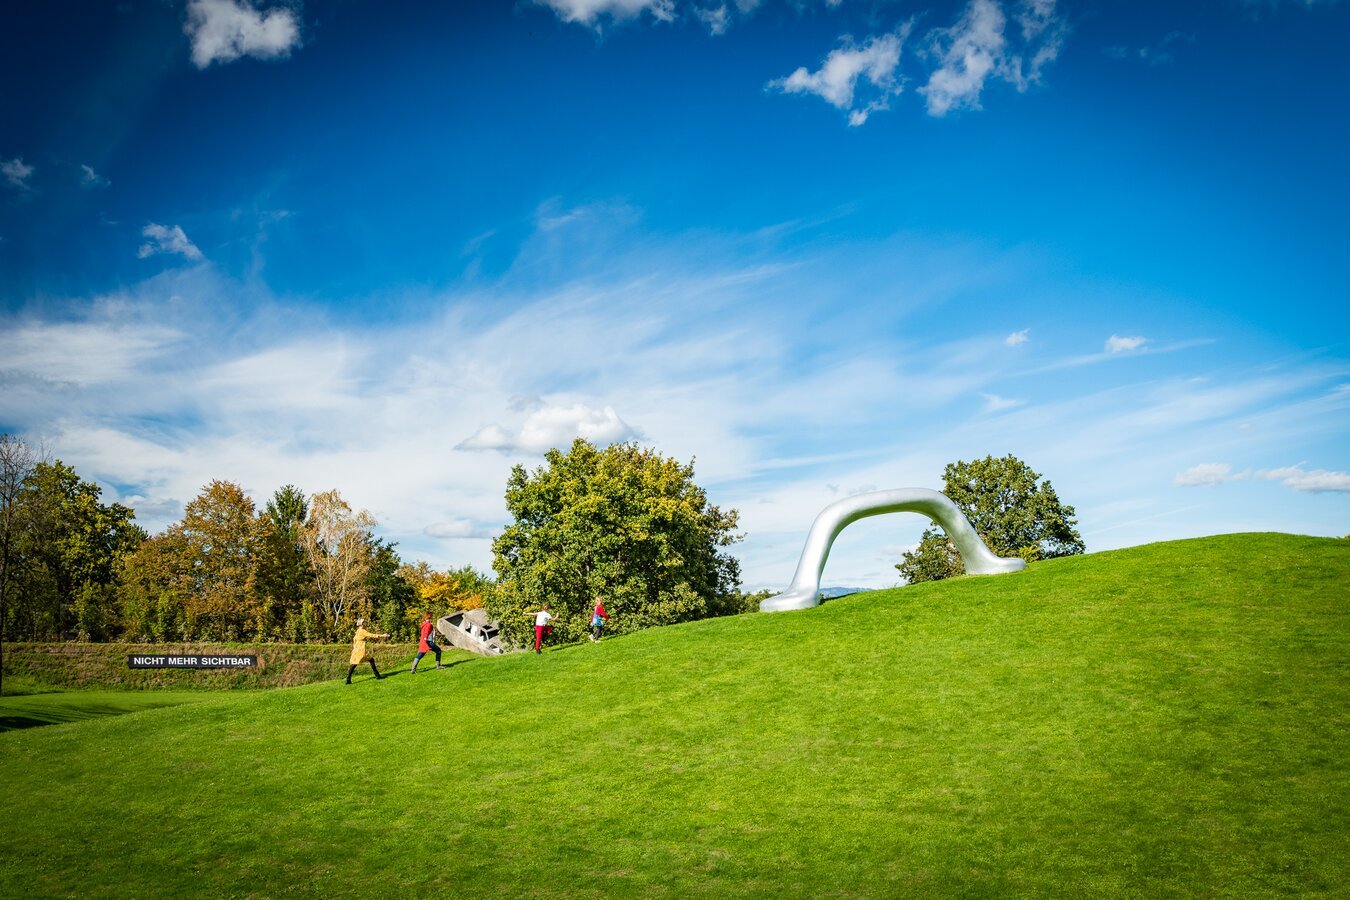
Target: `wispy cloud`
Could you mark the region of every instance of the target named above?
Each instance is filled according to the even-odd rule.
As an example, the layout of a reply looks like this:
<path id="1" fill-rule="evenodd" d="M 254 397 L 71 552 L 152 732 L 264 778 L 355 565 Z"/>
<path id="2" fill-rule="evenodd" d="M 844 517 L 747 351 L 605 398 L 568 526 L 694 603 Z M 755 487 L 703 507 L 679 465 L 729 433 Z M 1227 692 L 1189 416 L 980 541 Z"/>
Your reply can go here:
<path id="1" fill-rule="evenodd" d="M 666 24 L 681 20 L 695 20 L 704 26 L 710 35 L 718 36 L 726 33 L 733 23 L 750 15 L 761 5 L 761 0 L 532 0 L 533 4 L 548 8 L 562 21 L 576 24 L 600 32 L 604 27 L 642 21 Z M 827 0 L 826 5 L 831 8 L 838 6 L 838 0 Z"/>
<path id="2" fill-rule="evenodd" d="M 980 395 L 985 401 L 984 408 L 984 412 L 996 412 L 1013 408 L 1023 405 L 1025 401 L 1021 400 L 1003 397 L 996 394 L 981 392 Z"/>
<path id="3" fill-rule="evenodd" d="M 1220 463 L 1203 463 L 1191 467 L 1177 474 L 1174 479 L 1174 484 L 1181 486 L 1214 486 L 1233 479 L 1231 465 Z"/>
<path id="4" fill-rule="evenodd" d="M 1030 328 L 1026 328 L 1010 333 L 1004 340 L 1005 345 L 1012 347 L 1018 346 L 1025 343 L 1029 340 L 1029 334 Z"/>
<path id="5" fill-rule="evenodd" d="M 849 124 L 855 126 L 864 124 L 871 113 L 888 108 L 889 99 L 902 91 L 903 85 L 897 74 L 901 51 L 910 27 L 907 23 L 898 32 L 874 37 L 859 46 L 846 39 L 845 45 L 830 52 L 817 70 L 813 72 L 804 67 L 799 67 L 787 77 L 770 82 L 768 87 L 788 93 L 804 93 L 818 96 L 837 108 L 849 112 Z M 870 84 L 873 89 L 866 102 L 855 104 L 855 95 L 860 82 Z"/>
<path id="6" fill-rule="evenodd" d="M 185 336 L 176 328 L 150 323 L 135 323 L 96 314 L 81 322 L 10 321 L 0 333 L 0 359 L 4 359 L 3 370 L 11 377 L 37 378 L 54 385 L 69 383 L 83 387 L 120 383 L 153 359 L 165 356 L 181 345 Z"/>
<path id="7" fill-rule="evenodd" d="M 184 32 L 190 39 L 192 61 L 197 68 L 204 69 L 216 62 L 227 63 L 246 56 L 260 59 L 285 58 L 300 41 L 299 23 L 294 10 L 281 5 L 262 12 L 247 0 L 189 0 Z"/>
<path id="8" fill-rule="evenodd" d="M 465 519 L 454 519 L 446 521 L 433 523 L 423 528 L 423 533 L 430 537 L 445 539 L 475 539 L 480 540 L 492 538 L 499 529 L 489 525 Z"/>
<path id="9" fill-rule="evenodd" d="M 616 23 L 635 19 L 647 13 L 656 21 L 669 22 L 675 19 L 675 0 L 535 0 L 551 9 L 564 21 L 581 24 L 590 27 L 598 27 L 604 18 Z"/>
<path id="10" fill-rule="evenodd" d="M 50 444 L 59 456 L 108 487 L 109 497 L 135 503 L 143 525 L 160 529 L 212 478 L 236 479 L 260 499 L 283 483 L 314 491 L 338 486 L 353 505 L 371 509 L 403 554 L 442 565 L 491 563 L 485 535 L 507 518 L 502 493 L 513 464 L 537 464 L 543 451 L 580 435 L 601 442 L 634 438 L 680 460 L 696 459 L 696 477 L 717 504 L 740 509 L 747 542 L 736 549 L 751 584 L 787 580 L 812 517 L 838 494 L 827 486 L 937 486 L 946 462 L 1011 451 L 1048 475 L 1089 527 L 1115 526 L 1120 516 L 1095 513 L 1124 497 L 1166 496 L 1175 475 L 1230 439 L 1299 459 L 1271 435 L 1337 434 L 1349 396 L 1344 367 L 1322 364 L 1295 372 L 1186 372 L 1198 363 L 1169 355 L 1176 376 L 1160 376 L 1159 353 L 1136 354 L 1133 366 L 1100 366 L 1068 379 L 1034 371 L 1055 343 L 1099 341 L 1099 321 L 1008 351 L 1003 330 L 935 342 L 914 339 L 913 316 L 962 297 L 977 322 L 1038 274 L 1016 270 L 994 248 L 900 239 L 803 252 L 769 248 L 747 256 L 743 238 L 703 235 L 656 238 L 622 208 L 591 207 L 528 238 L 507 274 L 447 291 L 420 314 L 387 314 L 335 325 L 322 307 L 285 303 L 258 285 L 228 280 L 214 265 L 170 267 L 124 293 L 0 320 L 0 419 Z M 896 578 L 875 548 L 916 541 L 924 522 L 917 517 L 853 528 L 830 558 L 834 582 L 877 585 Z M 1222 512 L 1165 520 L 1176 536 L 1217 531 L 1231 518 Z M 1111 531 L 1120 545 L 1160 537 L 1142 524 Z M 1293 485 L 1335 484 L 1317 469 L 1284 473 Z M 886 303 L 839 303 L 839 296 L 868 297 L 884 284 Z M 1235 491 L 1202 494 L 1206 511 Z"/>
<path id="11" fill-rule="evenodd" d="M 729 26 L 730 21 L 728 8 L 724 3 L 709 7 L 696 6 L 694 11 L 696 16 L 708 29 L 710 33 L 715 36 L 724 34 Z"/>
<path id="12" fill-rule="evenodd" d="M 11 186 L 25 191 L 29 186 L 28 181 L 35 171 L 34 167 L 23 162 L 22 158 L 15 158 L 0 162 L 0 172 Z"/>
<path id="13" fill-rule="evenodd" d="M 1350 493 L 1350 473 L 1320 469 L 1305 470 L 1302 464 L 1278 468 L 1234 471 L 1230 465 L 1222 463 L 1206 463 L 1194 466 L 1176 475 L 1174 483 L 1179 486 L 1212 486 L 1235 481 L 1264 480 L 1277 481 L 1290 490 L 1305 493 Z"/>
<path id="14" fill-rule="evenodd" d="M 179 254 L 190 260 L 195 261 L 203 259 L 203 254 L 187 237 L 181 226 L 176 225 L 168 227 L 155 223 L 150 223 L 143 228 L 142 236 L 149 239 L 138 248 L 138 258 L 146 258 L 159 254 Z"/>
<path id="15" fill-rule="evenodd" d="M 1156 42 L 1136 47 L 1124 45 L 1114 45 L 1105 49 L 1105 54 L 1111 58 L 1121 60 L 1135 60 L 1151 66 L 1163 65 L 1173 61 L 1177 50 L 1184 44 L 1193 44 L 1196 39 L 1194 34 L 1180 31 L 1171 31 Z"/>
<path id="16" fill-rule="evenodd" d="M 89 188 L 100 188 L 110 186 L 110 180 L 99 174 L 90 165 L 80 164 L 81 175 L 80 182 L 82 187 Z"/>
<path id="17" fill-rule="evenodd" d="M 1300 465 L 1257 471 L 1257 477 L 1278 481 L 1285 487 L 1298 492 L 1317 493 L 1331 492 L 1340 493 L 1350 493 L 1350 473 L 1320 469 L 1306 470 Z"/>
<path id="18" fill-rule="evenodd" d="M 1273 11 L 1283 7 L 1296 7 L 1310 10 L 1322 7 L 1329 7 L 1337 5 L 1342 0 L 1239 0 L 1251 13 L 1259 13 L 1265 11 Z"/>
<path id="19" fill-rule="evenodd" d="M 928 114 L 939 117 L 958 109 L 980 109 L 981 94 L 990 79 L 1003 80 L 1022 92 L 1040 80 L 1044 68 L 1058 56 L 1063 37 L 1063 26 L 1055 15 L 1055 0 L 1030 0 L 1020 5 L 1017 16 L 1021 39 L 1015 43 L 1006 34 L 1007 17 L 1001 4 L 995 0 L 971 0 L 960 19 L 951 27 L 935 29 L 927 36 L 928 53 L 939 62 L 926 83 L 918 92 L 926 98 Z"/>
<path id="20" fill-rule="evenodd" d="M 1113 334 L 1105 341 L 1105 349 L 1107 353 L 1115 354 L 1137 350 L 1144 346 L 1149 340 L 1143 336 L 1120 336 Z"/>

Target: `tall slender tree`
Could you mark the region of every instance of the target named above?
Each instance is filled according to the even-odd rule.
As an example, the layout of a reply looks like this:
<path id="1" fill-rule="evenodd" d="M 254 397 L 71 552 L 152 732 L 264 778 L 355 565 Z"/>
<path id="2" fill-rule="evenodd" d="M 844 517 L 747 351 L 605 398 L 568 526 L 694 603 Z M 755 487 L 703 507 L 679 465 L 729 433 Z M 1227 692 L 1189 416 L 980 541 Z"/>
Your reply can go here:
<path id="1" fill-rule="evenodd" d="M 369 617 L 371 601 L 369 577 L 375 563 L 374 517 L 367 511 L 354 512 L 334 489 L 311 496 L 309 516 L 302 532 L 302 545 L 312 571 L 319 608 L 323 616 L 321 623 L 326 639 L 335 638 L 346 620 L 355 616 Z"/>
<path id="2" fill-rule="evenodd" d="M 0 671 L 3 671 L 3 638 L 9 622 L 9 600 L 16 573 L 19 510 L 18 505 L 23 488 L 37 461 L 37 455 L 29 445 L 17 437 L 5 433 L 0 435 Z M 0 691 L 4 685 L 0 679 Z"/>
<path id="3" fill-rule="evenodd" d="M 258 540 L 256 550 L 256 587 L 268 609 L 269 626 L 267 636 L 304 640 L 312 630 L 315 617 L 313 594 L 314 575 L 310 570 L 303 543 L 303 530 L 309 511 L 306 495 L 293 485 L 286 485 L 275 492 L 258 519 Z"/>

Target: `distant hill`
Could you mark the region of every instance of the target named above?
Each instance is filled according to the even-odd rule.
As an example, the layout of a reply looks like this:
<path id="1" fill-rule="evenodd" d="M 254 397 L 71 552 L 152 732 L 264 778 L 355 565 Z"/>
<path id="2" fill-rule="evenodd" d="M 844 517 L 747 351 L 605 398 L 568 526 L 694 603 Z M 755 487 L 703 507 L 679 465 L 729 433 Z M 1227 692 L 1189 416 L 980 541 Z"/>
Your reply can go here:
<path id="1" fill-rule="evenodd" d="M 0 734 L 0 769 L 9 799 L 0 832 L 0 895 L 411 896 L 1090 896 L 1342 894 L 1350 878 L 1350 541 L 1251 533 L 1160 544 L 1038 563 L 1020 574 L 956 579 L 841 598 L 811 610 L 708 620 L 532 654 L 466 661 L 444 671 L 226 696 L 204 703 Z"/>
<path id="2" fill-rule="evenodd" d="M 833 586 L 833 587 L 822 587 L 819 592 L 825 599 L 832 599 L 872 590 L 868 588 L 856 587 Z"/>

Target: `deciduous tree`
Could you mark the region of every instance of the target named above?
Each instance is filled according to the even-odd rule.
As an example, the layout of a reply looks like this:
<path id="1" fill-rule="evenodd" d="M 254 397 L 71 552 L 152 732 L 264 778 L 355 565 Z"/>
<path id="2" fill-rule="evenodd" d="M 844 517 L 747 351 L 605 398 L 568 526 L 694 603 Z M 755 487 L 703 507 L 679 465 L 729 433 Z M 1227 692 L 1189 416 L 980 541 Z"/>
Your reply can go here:
<path id="1" fill-rule="evenodd" d="M 1074 508 L 1061 502 L 1051 484 L 1012 454 L 999 458 L 989 456 L 972 462 L 958 461 L 945 466 L 943 491 L 962 511 L 991 550 L 999 556 L 1015 556 L 1031 561 L 1084 553 L 1084 543 L 1075 528 Z M 904 554 L 903 561 L 895 566 L 909 583 L 936 580 L 965 572 L 960 555 L 942 530 L 936 526 L 926 529 L 916 550 Z"/>
<path id="2" fill-rule="evenodd" d="M 213 479 L 187 506 L 182 521 L 170 529 L 181 536 L 185 567 L 180 576 L 186 579 L 185 604 L 185 627 L 196 639 L 229 640 L 265 633 L 268 627 L 268 606 L 255 589 L 254 554 L 258 543 L 254 504 L 237 483 Z"/>
<path id="3" fill-rule="evenodd" d="M 500 579 L 488 599 L 488 609 L 510 639 L 524 641 L 533 623 L 528 613 L 547 601 L 557 617 L 555 623 L 565 638 L 579 639 L 584 635 L 593 597 L 602 595 L 616 633 L 705 617 L 730 604 L 739 580 L 738 562 L 722 549 L 736 541 L 737 511 L 723 511 L 708 502 L 706 494 L 694 481 L 693 463 L 683 464 L 632 444 L 617 444 L 602 450 L 579 438 L 566 453 L 556 449 L 546 453 L 546 464 L 530 472 L 518 464 L 507 481 L 506 502 L 514 520 L 494 543 L 494 566 Z"/>
<path id="4" fill-rule="evenodd" d="M 32 639 L 62 637 L 72 634 L 87 639 L 95 636 L 89 630 L 90 625 L 101 629 L 108 611 L 99 609 L 112 594 L 102 589 L 113 583 L 118 560 L 142 541 L 145 533 L 132 522 L 134 511 L 120 504 L 105 505 L 99 501 L 103 490 L 96 484 L 81 479 L 72 467 L 59 461 L 35 463 L 24 480 L 14 510 L 13 526 L 17 528 L 10 563 L 13 568 L 10 586 L 15 602 L 16 625 Z"/>
<path id="5" fill-rule="evenodd" d="M 11 584 L 15 581 L 19 531 L 19 502 L 22 490 L 37 461 L 37 455 L 27 443 L 9 433 L 0 434 L 0 671 L 3 671 L 3 637 L 9 626 Z"/>
<path id="6" fill-rule="evenodd" d="M 326 639 L 337 637 L 346 620 L 360 616 L 369 618 L 371 613 L 370 576 L 375 563 L 374 517 L 364 509 L 356 514 L 335 489 L 313 495 L 311 499 L 309 517 L 301 533 L 302 545 L 314 577 L 316 595 Z"/>

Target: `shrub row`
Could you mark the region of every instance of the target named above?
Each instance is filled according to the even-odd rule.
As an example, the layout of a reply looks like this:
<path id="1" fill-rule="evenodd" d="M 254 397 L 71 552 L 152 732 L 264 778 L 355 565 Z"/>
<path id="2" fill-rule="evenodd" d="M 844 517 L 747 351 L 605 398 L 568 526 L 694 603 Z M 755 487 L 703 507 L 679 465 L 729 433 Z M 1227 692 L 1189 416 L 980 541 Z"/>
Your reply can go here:
<path id="1" fill-rule="evenodd" d="M 3 675 L 6 683 L 13 677 L 22 682 L 70 690 L 86 689 L 143 690 L 149 689 L 204 690 L 259 689 L 296 686 L 345 676 L 351 648 L 348 644 L 255 644 L 193 643 L 62 643 L 5 643 L 3 657 Z M 127 656 L 140 655 L 257 655 L 258 666 L 250 669 L 129 669 Z M 416 651 L 416 644 L 371 644 L 377 665 L 384 673 L 406 663 Z M 368 664 L 357 671 L 369 675 Z"/>

